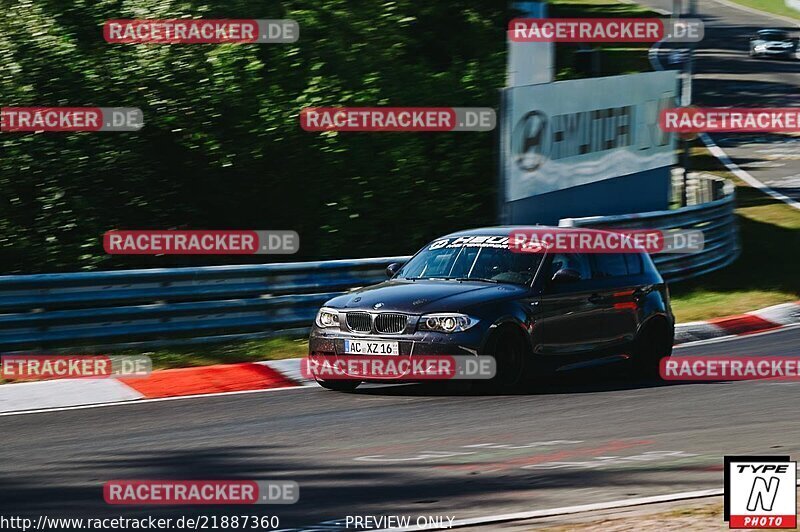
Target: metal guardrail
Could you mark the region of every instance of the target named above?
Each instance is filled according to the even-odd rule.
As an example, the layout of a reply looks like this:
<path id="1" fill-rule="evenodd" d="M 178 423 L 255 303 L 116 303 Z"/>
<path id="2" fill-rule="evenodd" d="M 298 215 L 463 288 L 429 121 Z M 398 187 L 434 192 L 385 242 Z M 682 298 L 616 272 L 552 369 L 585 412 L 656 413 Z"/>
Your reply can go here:
<path id="1" fill-rule="evenodd" d="M 56 274 L 0 276 L 0 352 L 52 352 L 62 350 L 76 351 L 75 345 L 87 352 L 129 348 L 152 349 L 168 345 L 187 345 L 246 340 L 306 332 L 318 309 L 327 299 L 351 289 L 385 280 L 385 268 L 390 262 L 406 262 L 408 256 L 336 261 L 190 268 L 156 269 Z M 630 215 L 582 218 L 561 220 L 561 225 L 616 228 L 683 229 L 702 229 L 705 237 L 704 252 L 688 255 L 656 255 L 653 260 L 666 279 L 673 281 L 700 275 L 730 264 L 740 252 L 735 222 L 733 186 L 728 183 L 716 185 L 701 177 L 696 183 L 698 190 L 686 196 L 704 199 L 710 194 L 716 194 L 712 201 L 679 209 Z"/>
<path id="2" fill-rule="evenodd" d="M 704 231 L 704 247 L 701 252 L 681 254 L 653 254 L 653 261 L 665 280 L 672 282 L 693 278 L 727 266 L 733 262 L 741 253 L 735 214 L 735 188 L 732 183 L 713 176 L 694 175 L 690 178 L 687 193 L 690 205 L 677 209 L 625 215 L 561 219 L 558 225 L 566 227 L 580 227 L 630 229 L 687 230 L 691 229 Z"/>
<path id="3" fill-rule="evenodd" d="M 91 351 L 131 348 L 150 349 L 168 345 L 187 345 L 263 338 L 275 335 L 306 332 L 318 309 L 327 299 L 355 287 L 373 284 L 385 278 L 385 268 L 389 263 L 406 261 L 409 257 L 384 257 L 358 260 L 189 268 L 154 269 L 77 273 L 0 276 L 0 352 L 37 351 L 54 351 L 80 345 L 92 345 Z"/>

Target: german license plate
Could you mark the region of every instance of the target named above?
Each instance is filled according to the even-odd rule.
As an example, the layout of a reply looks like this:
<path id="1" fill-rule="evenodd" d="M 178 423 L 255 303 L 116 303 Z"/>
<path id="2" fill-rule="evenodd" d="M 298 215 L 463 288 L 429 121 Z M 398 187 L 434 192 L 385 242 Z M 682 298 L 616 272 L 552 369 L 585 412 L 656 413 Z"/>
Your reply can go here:
<path id="1" fill-rule="evenodd" d="M 345 354 L 374 355 L 399 355 L 399 342 L 383 341 L 355 340 L 344 340 L 344 350 Z"/>

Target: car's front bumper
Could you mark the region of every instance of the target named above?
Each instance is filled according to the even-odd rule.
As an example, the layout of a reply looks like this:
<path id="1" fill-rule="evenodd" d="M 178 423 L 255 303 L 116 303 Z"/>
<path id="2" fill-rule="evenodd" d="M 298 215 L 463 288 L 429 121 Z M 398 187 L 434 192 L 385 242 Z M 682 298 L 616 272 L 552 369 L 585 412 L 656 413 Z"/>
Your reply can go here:
<path id="1" fill-rule="evenodd" d="M 386 341 L 398 341 L 401 356 L 424 355 L 478 355 L 483 346 L 486 330 L 480 323 L 465 331 L 450 334 L 424 331 L 418 331 L 408 334 L 362 334 L 352 333 L 333 328 L 324 329 L 314 326 L 311 331 L 309 338 L 309 354 L 344 355 L 344 340 L 351 339 Z"/>
<path id="2" fill-rule="evenodd" d="M 345 340 L 350 339 L 398 342 L 399 352 L 399 357 L 460 356 L 477 356 L 482 353 L 488 328 L 483 326 L 479 323 L 465 331 L 449 334 L 424 331 L 419 331 L 409 334 L 356 334 L 333 328 L 322 329 L 314 325 L 309 337 L 309 355 L 331 357 L 336 358 L 346 356 L 360 356 L 345 353 Z M 386 382 L 382 379 L 366 379 L 375 381 Z"/>

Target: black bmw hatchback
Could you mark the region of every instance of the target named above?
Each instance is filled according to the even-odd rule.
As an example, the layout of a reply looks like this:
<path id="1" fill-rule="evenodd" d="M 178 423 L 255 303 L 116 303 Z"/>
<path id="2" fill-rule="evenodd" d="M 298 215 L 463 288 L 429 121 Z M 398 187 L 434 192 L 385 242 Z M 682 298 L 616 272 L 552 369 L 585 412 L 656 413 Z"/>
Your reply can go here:
<path id="1" fill-rule="evenodd" d="M 517 253 L 509 247 L 509 237 L 514 227 L 497 227 L 470 230 L 447 235 L 425 246 L 405 264 L 392 264 L 386 269 L 389 280 L 332 298 L 319 310 L 310 334 L 309 355 L 333 357 L 369 352 L 392 356 L 445 355 L 494 356 L 497 372 L 489 384 L 502 390 L 515 388 L 530 378 L 595 365 L 626 361 L 641 375 L 657 376 L 660 359 L 671 355 L 674 333 L 674 322 L 667 287 L 647 253 Z M 356 378 L 349 380 L 317 380 L 323 387 L 343 391 L 353 391 L 362 381 Z"/>

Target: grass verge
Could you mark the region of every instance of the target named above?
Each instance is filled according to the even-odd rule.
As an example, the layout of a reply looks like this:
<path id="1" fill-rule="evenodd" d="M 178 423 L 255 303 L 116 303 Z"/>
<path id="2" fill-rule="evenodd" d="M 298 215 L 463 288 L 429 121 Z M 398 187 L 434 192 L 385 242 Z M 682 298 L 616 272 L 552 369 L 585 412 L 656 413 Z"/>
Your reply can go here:
<path id="1" fill-rule="evenodd" d="M 673 309 L 679 322 L 699 320 L 740 313 L 776 304 L 800 299 L 800 277 L 797 273 L 797 251 L 800 247 L 800 211 L 770 197 L 740 181 L 731 174 L 702 146 L 693 149 L 693 168 L 710 172 L 732 180 L 736 184 L 737 204 L 736 210 L 742 245 L 742 255 L 734 264 L 726 268 L 699 278 L 671 285 Z"/>
<path id="2" fill-rule="evenodd" d="M 152 360 L 154 369 L 162 369 L 209 365 L 227 363 L 247 362 L 302 357 L 307 355 L 308 343 L 307 338 L 288 338 L 278 337 L 268 339 L 216 345 L 167 348 L 151 351 L 127 351 L 114 354 L 133 355 L 147 354 Z"/>
<path id="3" fill-rule="evenodd" d="M 307 355 L 308 343 L 307 338 L 297 338 L 277 337 L 268 339 L 233 343 L 186 347 L 173 347 L 150 351 L 138 350 L 129 350 L 117 351 L 108 354 L 121 355 L 146 355 L 151 358 L 154 370 L 238 363 L 303 357 Z M 0 384 L 25 381 L 21 380 L 5 379 L 0 376 Z"/>
<path id="4" fill-rule="evenodd" d="M 792 18 L 796 20 L 800 21 L 800 11 L 793 9 L 786 5 L 785 0 L 730 0 L 735 3 L 761 11 Z"/>

